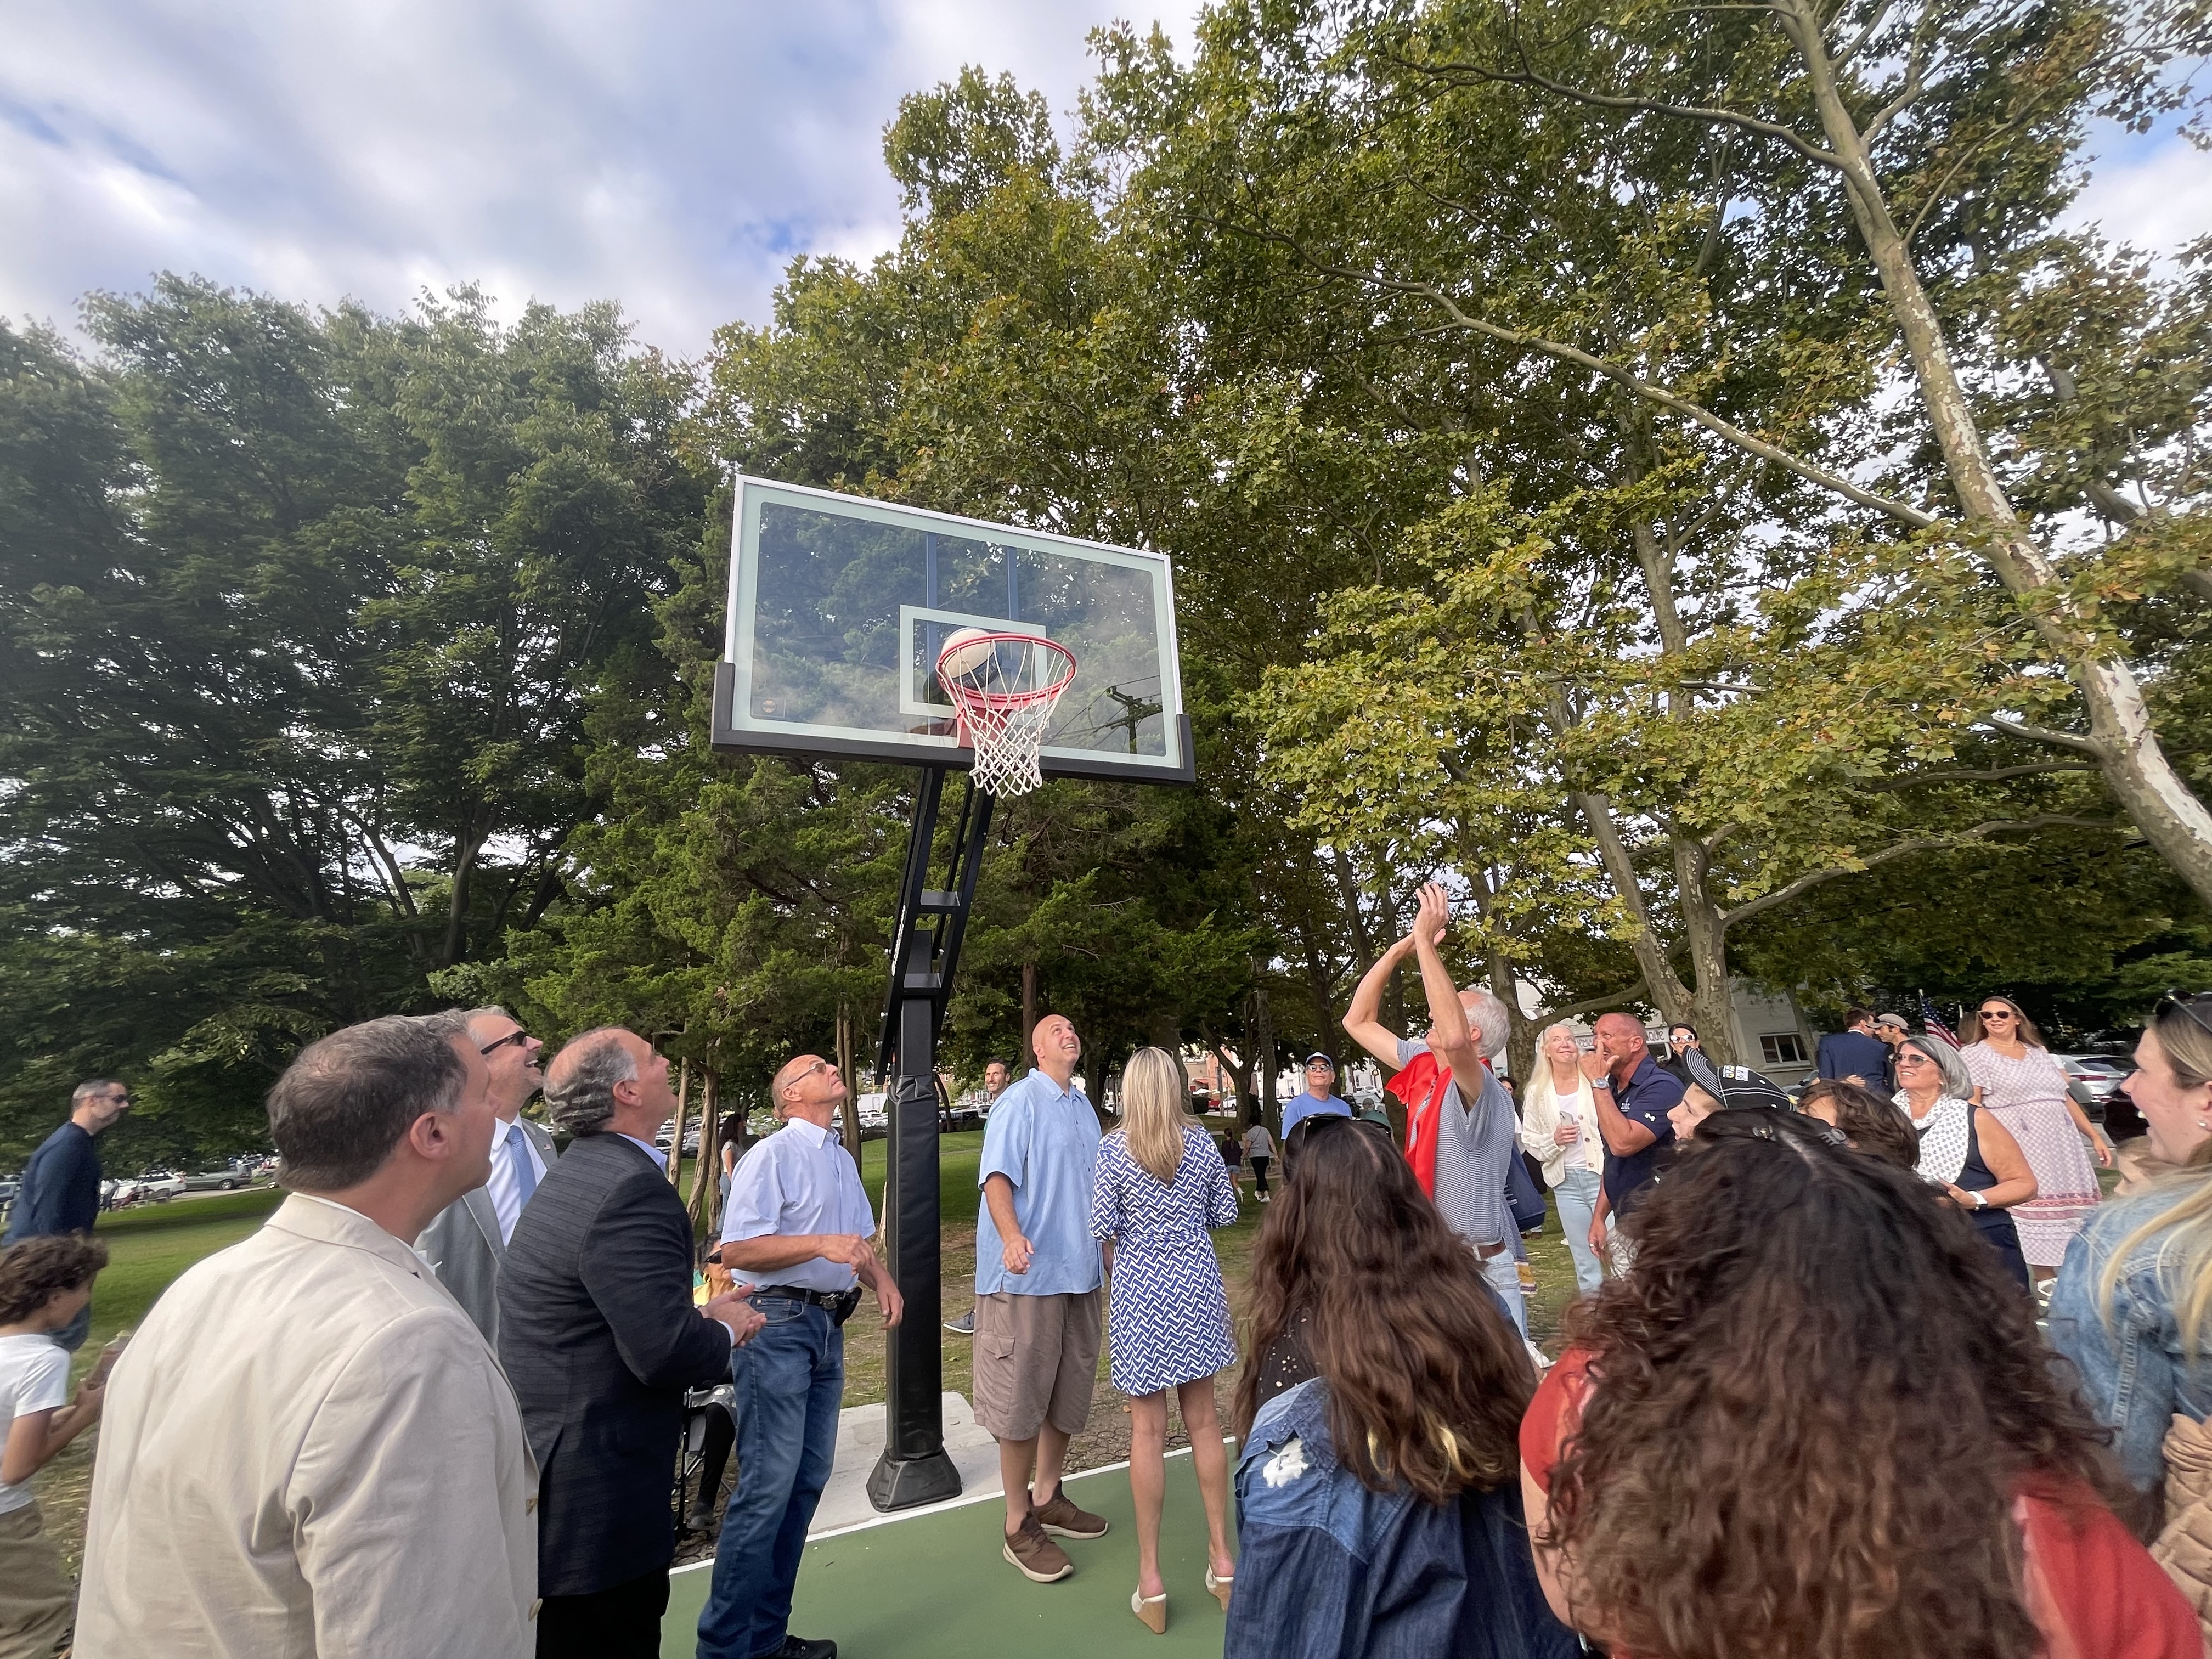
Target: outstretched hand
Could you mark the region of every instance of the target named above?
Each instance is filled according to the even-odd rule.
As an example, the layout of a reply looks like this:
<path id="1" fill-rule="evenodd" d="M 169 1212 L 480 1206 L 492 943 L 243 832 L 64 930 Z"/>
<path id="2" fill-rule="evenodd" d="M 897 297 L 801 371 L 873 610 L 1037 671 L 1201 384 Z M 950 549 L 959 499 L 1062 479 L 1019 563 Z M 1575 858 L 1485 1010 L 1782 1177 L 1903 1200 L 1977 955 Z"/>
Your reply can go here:
<path id="1" fill-rule="evenodd" d="M 1448 931 L 1449 899 L 1446 890 L 1437 882 L 1424 883 L 1418 893 L 1416 916 L 1406 943 L 1415 949 L 1424 940 L 1433 945 L 1441 944 Z"/>
<path id="2" fill-rule="evenodd" d="M 702 1310 L 706 1317 L 724 1323 L 732 1333 L 734 1346 L 744 1346 L 766 1325 L 766 1317 L 751 1306 L 750 1300 L 755 1287 L 750 1285 L 740 1285 L 729 1292 L 709 1300 Z"/>

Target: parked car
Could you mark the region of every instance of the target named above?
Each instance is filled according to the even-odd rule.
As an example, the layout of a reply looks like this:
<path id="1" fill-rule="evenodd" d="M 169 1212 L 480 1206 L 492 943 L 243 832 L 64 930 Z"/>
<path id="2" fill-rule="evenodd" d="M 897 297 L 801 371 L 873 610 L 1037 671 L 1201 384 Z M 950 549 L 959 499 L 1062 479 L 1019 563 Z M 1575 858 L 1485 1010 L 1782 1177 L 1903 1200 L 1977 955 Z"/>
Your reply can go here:
<path id="1" fill-rule="evenodd" d="M 137 1182 L 136 1201 L 164 1202 L 189 1190 L 184 1176 L 173 1171 L 150 1171 Z"/>
<path id="2" fill-rule="evenodd" d="M 245 1170 L 235 1166 L 227 1165 L 220 1168 L 205 1170 L 183 1178 L 184 1189 L 190 1191 L 216 1190 L 235 1191 L 249 1184 L 252 1176 Z"/>
<path id="3" fill-rule="evenodd" d="M 2053 1056 L 2065 1074 L 2069 1093 L 2094 1122 L 2105 1122 L 2112 1096 L 2133 1069 L 2131 1062 L 2118 1057 L 2100 1055 L 2057 1054 Z"/>

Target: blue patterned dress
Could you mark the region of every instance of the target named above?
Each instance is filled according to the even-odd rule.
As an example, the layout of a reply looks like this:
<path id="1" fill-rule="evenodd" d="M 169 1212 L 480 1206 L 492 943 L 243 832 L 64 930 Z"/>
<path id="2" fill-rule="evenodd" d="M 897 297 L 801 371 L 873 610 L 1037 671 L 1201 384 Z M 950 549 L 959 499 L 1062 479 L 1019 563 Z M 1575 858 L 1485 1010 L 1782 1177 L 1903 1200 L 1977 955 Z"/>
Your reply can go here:
<path id="1" fill-rule="evenodd" d="M 1204 1129 L 1188 1124 L 1184 1130 L 1182 1158 L 1172 1182 L 1164 1183 L 1133 1159 L 1122 1131 L 1106 1135 L 1099 1146 L 1094 1182 L 1093 1236 L 1114 1241 L 1108 1321 L 1112 1383 L 1127 1395 L 1148 1395 L 1213 1375 L 1234 1363 L 1237 1354 L 1223 1280 L 1208 1230 L 1231 1224 L 1238 1218 L 1237 1199 L 1219 1152 Z"/>

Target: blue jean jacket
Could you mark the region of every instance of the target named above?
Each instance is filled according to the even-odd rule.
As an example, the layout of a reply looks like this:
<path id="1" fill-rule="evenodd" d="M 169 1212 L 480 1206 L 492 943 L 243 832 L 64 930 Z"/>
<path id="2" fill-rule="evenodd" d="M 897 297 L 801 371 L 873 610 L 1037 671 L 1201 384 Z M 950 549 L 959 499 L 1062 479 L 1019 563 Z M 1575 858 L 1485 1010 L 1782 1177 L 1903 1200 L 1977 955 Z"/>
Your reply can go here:
<path id="1" fill-rule="evenodd" d="M 2162 1443 L 2176 1413 L 2201 1421 L 2212 1413 L 2212 1363 L 2185 1354 L 2173 1317 L 2173 1267 L 2163 1260 L 2163 1233 L 2135 1246 L 2116 1282 L 2110 1324 L 2106 1322 L 2098 1285 L 2121 1239 L 2176 1199 L 2169 1188 L 2106 1202 L 2069 1245 L 2051 1297 L 2047 1330 L 2051 1342 L 2078 1370 L 2088 1401 L 2100 1419 L 2118 1432 L 2118 1451 L 2130 1484 L 2147 1492 L 2160 1486 L 2164 1474 Z"/>
<path id="2" fill-rule="evenodd" d="M 1437 1507 L 1405 1489 L 1373 1492 L 1334 1459 L 1328 1428 L 1327 1384 L 1315 1378 L 1263 1405 L 1240 1454 L 1236 1480 L 1241 1553 L 1224 1659 L 1572 1659 L 1578 1640 L 1552 1615 L 1535 1576 L 1517 1483 Z"/>

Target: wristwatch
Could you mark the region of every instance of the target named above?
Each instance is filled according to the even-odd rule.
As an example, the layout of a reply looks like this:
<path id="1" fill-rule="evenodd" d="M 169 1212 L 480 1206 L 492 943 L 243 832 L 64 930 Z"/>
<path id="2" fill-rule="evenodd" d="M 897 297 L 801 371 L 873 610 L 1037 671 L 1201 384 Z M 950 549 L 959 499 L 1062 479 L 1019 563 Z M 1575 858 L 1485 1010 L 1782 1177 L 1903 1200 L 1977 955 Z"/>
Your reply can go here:
<path id="1" fill-rule="evenodd" d="M 1601 1075 L 1590 1080 L 1590 1085 L 1594 1090 L 1603 1089 L 1610 1092 L 1613 1085 L 1609 1075 Z"/>
<path id="2" fill-rule="evenodd" d="M 1973 1207 L 1978 1210 L 1989 1207 L 1985 1192 L 1979 1190 L 1975 1190 L 1970 1194 L 1973 1201 Z"/>

